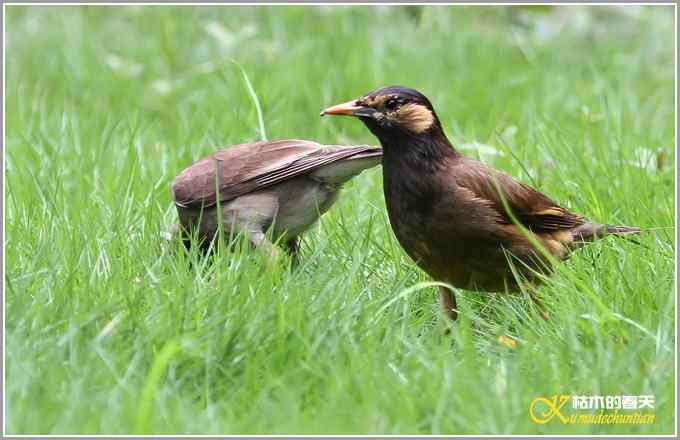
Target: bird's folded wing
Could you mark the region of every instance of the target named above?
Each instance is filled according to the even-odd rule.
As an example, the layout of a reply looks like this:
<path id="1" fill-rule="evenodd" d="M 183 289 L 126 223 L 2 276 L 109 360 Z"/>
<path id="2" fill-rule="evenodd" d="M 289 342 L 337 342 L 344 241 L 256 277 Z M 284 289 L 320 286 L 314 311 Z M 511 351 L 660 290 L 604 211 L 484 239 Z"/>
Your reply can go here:
<path id="1" fill-rule="evenodd" d="M 505 224 L 513 224 L 512 215 L 522 225 L 535 232 L 548 232 L 573 228 L 587 222 L 584 218 L 565 209 L 545 195 L 527 185 L 517 181 L 509 176 L 491 169 L 476 161 L 471 160 L 465 164 L 461 164 L 456 173 L 457 184 L 469 191 L 482 202 L 497 213 L 499 222 Z M 511 216 L 507 208 L 512 212 Z"/>
<path id="2" fill-rule="evenodd" d="M 268 187 L 299 175 L 305 174 L 325 165 L 374 149 L 368 146 L 354 146 L 350 147 L 322 145 L 315 142 L 302 140 L 282 140 L 280 141 L 263 141 L 237 145 L 218 152 L 195 163 L 180 173 L 173 183 L 173 197 L 176 205 L 188 208 L 210 207 L 219 201 L 226 202 L 242 195 Z"/>

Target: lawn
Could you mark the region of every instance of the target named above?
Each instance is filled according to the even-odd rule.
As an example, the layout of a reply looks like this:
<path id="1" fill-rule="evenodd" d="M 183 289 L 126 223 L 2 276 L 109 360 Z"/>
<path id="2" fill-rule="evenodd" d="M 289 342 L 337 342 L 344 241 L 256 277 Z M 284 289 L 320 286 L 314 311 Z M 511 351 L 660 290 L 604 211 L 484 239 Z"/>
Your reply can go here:
<path id="1" fill-rule="evenodd" d="M 6 7 L 5 256 L 5 432 L 9 434 L 238 434 L 539 434 L 671 434 L 675 428 L 675 204 L 674 7 L 260 7 L 30 7 Z M 271 263 L 263 253 L 243 246 L 229 252 L 222 247 L 210 261 L 182 252 L 161 237 L 176 219 L 169 184 L 184 166 L 220 147 L 263 137 L 255 105 L 240 64 L 260 103 L 267 138 L 299 138 L 346 144 L 378 142 L 360 123 L 352 118 L 318 118 L 319 110 L 386 84 L 414 86 L 431 99 L 450 139 L 460 150 L 537 187 L 572 210 L 599 221 L 644 227 L 638 244 L 610 237 L 575 254 L 540 291 L 552 318 L 545 322 L 526 297 L 459 292 L 460 317 L 453 325 L 442 318 L 430 280 L 402 251 L 389 228 L 379 167 L 364 173 L 346 186 L 338 202 L 303 239 L 303 265 L 292 270 L 286 259 Z M 532 421 L 528 410 L 533 399 L 557 395 L 654 395 L 652 424 L 563 424 L 556 418 L 542 425 Z"/>

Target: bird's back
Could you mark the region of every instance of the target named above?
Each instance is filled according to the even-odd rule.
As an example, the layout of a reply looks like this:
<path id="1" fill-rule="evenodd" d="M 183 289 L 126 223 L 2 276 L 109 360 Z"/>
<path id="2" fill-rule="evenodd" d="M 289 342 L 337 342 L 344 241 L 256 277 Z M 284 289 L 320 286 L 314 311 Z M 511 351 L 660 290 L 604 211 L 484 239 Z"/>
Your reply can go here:
<path id="1" fill-rule="evenodd" d="M 353 156 L 372 157 L 380 157 L 381 149 L 364 145 L 346 147 L 342 146 L 324 145 L 309 140 L 276 140 L 274 141 L 261 141 L 236 145 L 219 151 L 195 162 L 180 173 L 172 184 L 173 199 L 178 206 L 185 208 L 209 207 L 219 202 L 225 202 L 245 194 L 262 189 L 300 175 L 310 173 L 320 168 Z"/>

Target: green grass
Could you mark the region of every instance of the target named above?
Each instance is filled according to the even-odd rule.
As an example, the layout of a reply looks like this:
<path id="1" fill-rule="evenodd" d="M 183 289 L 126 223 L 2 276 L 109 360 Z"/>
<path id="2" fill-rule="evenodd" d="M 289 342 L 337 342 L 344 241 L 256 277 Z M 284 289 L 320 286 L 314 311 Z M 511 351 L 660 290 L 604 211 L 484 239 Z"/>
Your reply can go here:
<path id="1" fill-rule="evenodd" d="M 501 434 L 671 433 L 675 430 L 674 137 L 674 20 L 672 7 L 604 8 L 380 7 L 12 7 L 7 8 L 5 207 L 6 432 L 11 434 L 140 433 L 280 433 Z M 447 336 L 433 288 L 396 243 L 386 217 L 379 168 L 366 172 L 347 186 L 337 204 L 303 240 L 304 265 L 291 271 L 285 260 L 272 265 L 258 250 L 219 251 L 212 264 L 174 250 L 159 236 L 176 220 L 168 184 L 185 165 L 221 146 L 257 139 L 261 133 L 256 110 L 242 73 L 229 59 L 241 63 L 260 101 L 269 138 L 306 138 L 328 143 L 377 143 L 368 131 L 352 118 L 318 119 L 319 110 L 388 83 L 415 87 L 431 98 L 451 140 L 465 152 L 536 186 L 568 207 L 597 221 L 654 228 L 640 236 L 641 246 L 615 239 L 604 240 L 574 255 L 540 291 L 553 318 L 545 323 L 527 298 L 460 292 L 461 315 Z M 540 426 L 531 421 L 528 409 L 533 398 L 555 394 L 656 395 L 656 423 L 649 425 L 563 425 L 556 420 Z M 502 334 L 517 338 L 516 349 L 497 342 Z"/>

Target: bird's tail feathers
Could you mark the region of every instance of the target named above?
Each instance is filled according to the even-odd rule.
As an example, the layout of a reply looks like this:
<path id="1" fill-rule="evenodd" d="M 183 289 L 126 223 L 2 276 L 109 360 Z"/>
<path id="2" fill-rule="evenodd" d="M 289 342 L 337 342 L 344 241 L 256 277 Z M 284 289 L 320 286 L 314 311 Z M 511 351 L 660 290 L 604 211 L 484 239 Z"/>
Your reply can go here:
<path id="1" fill-rule="evenodd" d="M 604 225 L 606 229 L 605 230 L 607 234 L 632 234 L 641 232 L 641 229 L 637 227 L 626 226 L 622 226 Z"/>
<path id="2" fill-rule="evenodd" d="M 585 223 L 574 230 L 573 232 L 577 242 L 585 243 L 586 242 L 591 242 L 609 235 L 624 236 L 641 232 L 641 229 L 637 227 L 605 225 L 596 223 Z"/>

